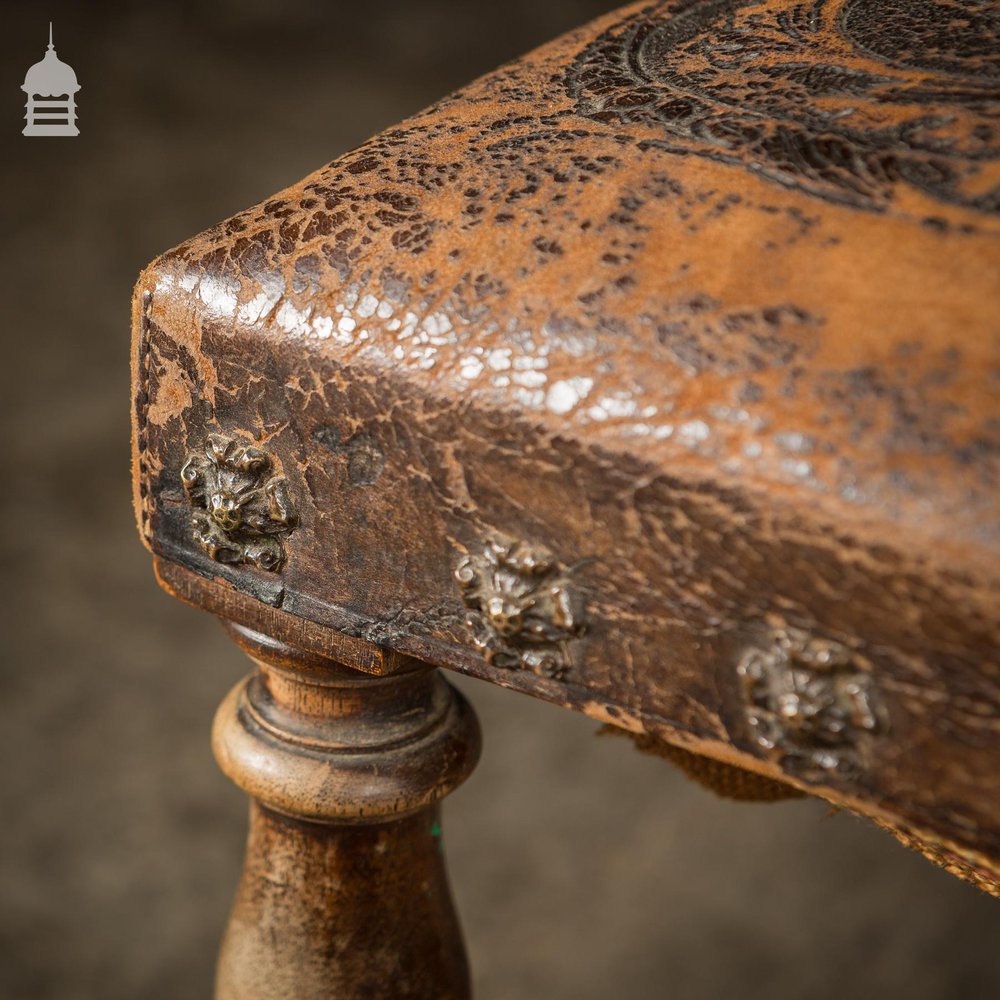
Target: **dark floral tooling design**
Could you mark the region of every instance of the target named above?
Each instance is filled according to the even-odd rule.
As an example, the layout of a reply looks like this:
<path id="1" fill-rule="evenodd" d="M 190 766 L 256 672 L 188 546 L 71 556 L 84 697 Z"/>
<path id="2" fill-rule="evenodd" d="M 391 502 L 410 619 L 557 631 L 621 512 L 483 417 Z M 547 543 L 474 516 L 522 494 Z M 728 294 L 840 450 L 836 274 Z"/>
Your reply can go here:
<path id="1" fill-rule="evenodd" d="M 885 713 L 880 705 L 868 662 L 844 645 L 830 640 L 813 638 L 801 630 L 784 627 L 773 631 L 771 647 L 747 649 L 737 668 L 744 694 L 746 718 L 755 743 L 790 774 L 808 780 L 823 780 L 835 775 L 854 775 L 865 767 L 873 737 L 886 729 Z"/>
<path id="2" fill-rule="evenodd" d="M 579 113 L 595 121 L 651 127 L 648 136 L 637 139 L 641 146 L 743 166 L 759 176 L 828 200 L 879 212 L 899 203 L 907 188 L 937 200 L 988 213 L 1000 212 L 1000 124 L 1000 8 L 994 3 L 923 0 L 678 0 L 648 6 L 607 31 L 580 52 L 565 80 Z"/>
<path id="3" fill-rule="evenodd" d="M 455 577 L 462 590 L 464 602 L 473 612 L 467 620 L 477 646 L 482 649 L 488 662 L 508 669 L 525 669 L 540 675 L 560 679 L 571 668 L 567 642 L 583 632 L 583 623 L 568 584 L 568 571 L 543 547 L 499 536 L 488 539 L 480 553 L 471 554 L 462 559 L 455 571 Z"/>
<path id="4" fill-rule="evenodd" d="M 248 442 L 218 434 L 208 435 L 203 451 L 190 454 L 182 467 L 180 476 L 188 498 L 194 508 L 192 516 L 192 533 L 195 540 L 210 558 L 223 563 L 252 565 L 260 569 L 274 572 L 280 570 L 285 560 L 284 540 L 299 521 L 289 498 L 286 478 L 274 475 L 273 459 L 266 452 Z"/>

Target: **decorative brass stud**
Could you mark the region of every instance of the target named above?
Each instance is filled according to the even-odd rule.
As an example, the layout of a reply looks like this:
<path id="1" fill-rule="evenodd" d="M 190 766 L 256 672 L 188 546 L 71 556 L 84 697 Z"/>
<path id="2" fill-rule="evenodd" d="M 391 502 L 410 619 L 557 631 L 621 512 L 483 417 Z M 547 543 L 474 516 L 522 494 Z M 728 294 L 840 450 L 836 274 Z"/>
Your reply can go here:
<path id="1" fill-rule="evenodd" d="M 466 618 L 475 642 L 489 663 L 511 669 L 526 669 L 542 676 L 562 679 L 571 667 L 567 641 L 582 634 L 584 625 L 568 582 L 568 571 L 543 547 L 500 536 L 489 538 L 480 553 L 469 554 L 460 561 L 454 574 L 462 592 L 464 602 L 473 612 Z"/>
<path id="2" fill-rule="evenodd" d="M 872 677 L 870 663 L 859 654 L 839 642 L 813 637 L 799 629 L 783 627 L 773 630 L 769 649 L 753 648 L 746 650 L 737 667 L 744 695 L 746 720 L 756 744 L 788 773 L 806 780 L 820 781 L 835 775 L 852 775 L 866 767 L 873 738 L 886 729 L 886 715 Z"/>
<path id="3" fill-rule="evenodd" d="M 286 478 L 272 475 L 274 464 L 270 455 L 249 442 L 219 434 L 207 436 L 203 451 L 189 454 L 180 472 L 180 477 L 189 501 L 195 509 L 192 515 L 192 536 L 210 558 L 228 564 L 248 564 L 267 571 L 279 572 L 285 560 L 284 539 L 298 523 L 298 518 L 289 498 Z"/>

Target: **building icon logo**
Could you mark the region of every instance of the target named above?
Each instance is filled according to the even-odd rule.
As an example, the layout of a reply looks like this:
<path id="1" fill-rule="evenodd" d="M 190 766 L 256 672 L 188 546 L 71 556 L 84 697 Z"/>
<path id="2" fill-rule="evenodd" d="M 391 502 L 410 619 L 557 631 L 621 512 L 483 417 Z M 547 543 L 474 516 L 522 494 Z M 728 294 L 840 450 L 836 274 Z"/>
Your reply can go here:
<path id="1" fill-rule="evenodd" d="M 75 95 L 81 88 L 73 69 L 58 58 L 52 40 L 52 26 L 50 21 L 49 28 L 49 42 L 44 58 L 30 67 L 27 72 L 21 89 L 27 94 L 26 115 L 26 124 L 22 134 L 30 136 L 77 136 Z"/>

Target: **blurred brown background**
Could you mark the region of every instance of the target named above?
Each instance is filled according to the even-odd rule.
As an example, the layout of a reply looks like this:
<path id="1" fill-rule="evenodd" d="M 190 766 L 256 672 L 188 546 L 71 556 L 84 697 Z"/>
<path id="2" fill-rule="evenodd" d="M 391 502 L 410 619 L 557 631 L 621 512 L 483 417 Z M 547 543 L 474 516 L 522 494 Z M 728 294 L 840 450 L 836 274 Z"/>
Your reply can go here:
<path id="1" fill-rule="evenodd" d="M 4 418 L 0 531 L 4 625 L 0 647 L 0 804 L 0 998 L 172 999 L 209 997 L 214 954 L 240 864 L 246 804 L 214 767 L 207 741 L 213 708 L 248 665 L 213 621 L 159 593 L 133 526 L 128 489 L 128 310 L 132 283 L 144 262 L 187 236 L 266 196 L 458 85 L 610 6 L 597 0 L 319 3 L 224 0 L 208 4 L 4 3 L 2 17 L 3 324 L 0 372 Z M 1000 996 L 1000 906 L 903 849 L 869 825 L 814 802 L 754 806 L 721 802 L 623 740 L 594 740 L 595 723 L 506 692 L 461 682 L 481 713 L 487 742 L 483 763 L 446 809 L 451 870 L 482 1000 L 621 998 L 972 998 Z M 23 139 L 23 73 L 44 51 L 50 17 L 59 55 L 78 71 L 80 138 Z"/>

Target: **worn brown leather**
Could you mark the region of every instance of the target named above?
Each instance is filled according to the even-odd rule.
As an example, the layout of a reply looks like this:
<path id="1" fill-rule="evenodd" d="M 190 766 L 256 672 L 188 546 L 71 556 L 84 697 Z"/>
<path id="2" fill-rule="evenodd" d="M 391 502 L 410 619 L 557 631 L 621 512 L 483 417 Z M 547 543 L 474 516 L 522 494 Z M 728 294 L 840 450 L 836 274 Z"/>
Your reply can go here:
<path id="1" fill-rule="evenodd" d="M 998 750 L 998 429 L 998 32 L 994 8 L 908 0 L 705 0 L 626 7 L 486 76 L 271 198 L 169 251 L 142 272 L 134 301 L 135 497 L 141 531 L 167 587 L 189 600 L 294 644 L 333 653 L 363 669 L 385 671 L 412 656 L 515 688 L 789 783 L 872 816 L 996 876 L 1000 865 L 1000 754 Z M 216 562 L 192 534 L 197 519 L 180 472 L 213 433 L 265 450 L 291 505 L 280 517 L 259 508 L 275 538 L 258 564 Z M 510 575 L 538 582 L 532 625 L 500 625 L 475 582 L 495 538 Z M 550 558 L 548 576 L 527 564 Z"/>

